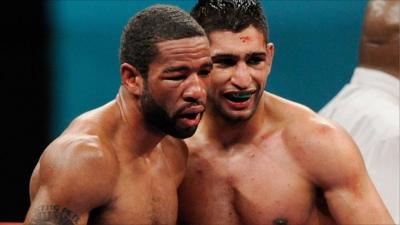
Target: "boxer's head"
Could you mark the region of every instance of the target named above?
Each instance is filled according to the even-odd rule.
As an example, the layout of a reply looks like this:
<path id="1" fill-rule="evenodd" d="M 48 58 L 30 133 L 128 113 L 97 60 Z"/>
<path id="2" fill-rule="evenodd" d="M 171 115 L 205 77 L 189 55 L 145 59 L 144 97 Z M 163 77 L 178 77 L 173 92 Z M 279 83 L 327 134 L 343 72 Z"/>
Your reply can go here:
<path id="1" fill-rule="evenodd" d="M 191 137 L 195 131 L 205 107 L 206 95 L 205 88 L 208 75 L 212 67 L 209 49 L 209 43 L 204 31 L 198 23 L 187 13 L 177 7 L 162 5 L 157 5 L 143 10 L 129 21 L 122 35 L 120 53 L 122 81 L 124 86 L 131 95 L 139 99 L 140 107 L 147 125 L 166 134 L 181 138 Z"/>
<path id="2" fill-rule="evenodd" d="M 202 26 L 208 35 L 215 31 L 229 31 L 237 33 L 251 26 L 255 27 L 259 32 L 263 34 L 266 43 L 268 43 L 268 38 L 269 30 L 267 20 L 260 3 L 258 0 L 198 0 L 198 3 L 192 8 L 191 14 L 196 21 Z"/>
<path id="3" fill-rule="evenodd" d="M 235 123 L 245 121 L 251 118 L 258 108 L 259 103 L 266 85 L 266 79 L 271 69 L 274 47 L 272 43 L 268 43 L 268 27 L 266 18 L 259 2 L 255 0 L 199 0 L 192 10 L 191 14 L 205 30 L 210 40 L 210 47 L 213 64 L 213 68 L 210 78 L 210 85 L 208 89 L 208 97 L 210 108 L 210 113 L 214 112 L 219 116 L 228 121 Z"/>

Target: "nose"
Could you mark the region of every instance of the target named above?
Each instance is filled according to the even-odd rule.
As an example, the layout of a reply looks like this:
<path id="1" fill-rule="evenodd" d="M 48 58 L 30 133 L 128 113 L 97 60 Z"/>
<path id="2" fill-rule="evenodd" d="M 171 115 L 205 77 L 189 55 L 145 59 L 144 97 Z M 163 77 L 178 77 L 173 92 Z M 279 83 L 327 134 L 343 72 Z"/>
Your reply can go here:
<path id="1" fill-rule="evenodd" d="M 205 98 L 206 98 L 205 81 L 198 76 L 196 73 L 190 75 L 188 79 L 187 78 L 186 88 L 183 94 L 183 99 L 188 102 L 204 102 Z"/>
<path id="2" fill-rule="evenodd" d="M 241 89 L 245 89 L 249 87 L 252 81 L 252 78 L 251 78 L 249 69 L 246 63 L 244 62 L 238 62 L 238 64 L 236 65 L 234 73 L 231 79 L 232 84 Z"/>

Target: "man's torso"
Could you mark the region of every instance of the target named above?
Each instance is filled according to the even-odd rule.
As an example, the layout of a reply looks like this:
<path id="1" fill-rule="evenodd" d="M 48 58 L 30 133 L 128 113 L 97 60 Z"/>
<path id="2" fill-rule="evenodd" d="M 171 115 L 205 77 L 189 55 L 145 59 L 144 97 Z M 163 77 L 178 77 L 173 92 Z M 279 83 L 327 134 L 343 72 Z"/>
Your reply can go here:
<path id="1" fill-rule="evenodd" d="M 91 211 L 88 224 L 128 224 L 175 224 L 177 213 L 177 185 L 175 180 L 170 177 L 174 177 L 165 162 L 152 165 L 136 166 L 136 168 L 125 167 L 120 169 L 116 185 L 115 185 L 110 202 L 103 206 Z M 137 164 L 147 164 L 143 160 Z"/>
<path id="2" fill-rule="evenodd" d="M 190 153 L 188 163 L 187 173 L 179 190 L 179 220 L 181 224 L 226 224 L 283 225 L 302 224 L 306 225 L 321 224 L 327 225 L 332 223 L 327 209 L 322 190 L 317 187 L 302 166 L 300 151 L 290 148 L 285 140 L 284 129 L 291 124 L 289 123 L 272 131 L 262 129 L 254 133 L 255 138 L 244 143 L 239 142 L 227 148 L 216 141 L 203 141 L 208 139 L 198 135 L 187 141 Z"/>
<path id="3" fill-rule="evenodd" d="M 88 224 L 106 225 L 167 224 L 175 224 L 177 215 L 177 188 L 182 178 L 186 163 L 186 148 L 182 142 L 170 137 L 165 138 L 151 151 L 142 155 L 131 154 L 132 149 L 126 149 L 125 145 L 114 138 L 115 136 L 120 137 L 112 122 L 105 125 L 105 118 L 112 121 L 110 114 L 116 114 L 112 111 L 114 106 L 112 104 L 86 114 L 71 124 L 69 128 L 57 139 L 50 145 L 41 158 L 56 158 L 56 160 L 46 160 L 46 166 L 56 166 L 66 163 L 70 166 L 65 167 L 64 172 L 68 174 L 68 170 L 76 166 L 80 168 L 90 154 L 96 155 L 95 161 L 102 162 L 102 168 L 106 171 L 112 171 L 111 176 L 91 170 L 73 175 L 75 179 L 85 179 L 89 180 L 96 176 L 96 180 L 106 180 L 112 183 L 106 187 L 96 187 L 88 192 L 95 192 L 106 193 L 107 199 L 97 206 L 89 210 Z M 35 169 L 31 182 L 31 193 L 34 199 L 43 185 L 41 162 Z M 71 151 L 75 151 L 77 145 L 86 146 L 80 149 L 78 154 L 71 158 Z M 81 200 L 75 198 L 65 200 L 73 205 Z M 56 183 L 64 182 L 60 178 L 54 177 Z M 88 149 L 87 146 L 95 146 L 94 149 Z M 94 120 L 90 118 L 100 118 Z"/>

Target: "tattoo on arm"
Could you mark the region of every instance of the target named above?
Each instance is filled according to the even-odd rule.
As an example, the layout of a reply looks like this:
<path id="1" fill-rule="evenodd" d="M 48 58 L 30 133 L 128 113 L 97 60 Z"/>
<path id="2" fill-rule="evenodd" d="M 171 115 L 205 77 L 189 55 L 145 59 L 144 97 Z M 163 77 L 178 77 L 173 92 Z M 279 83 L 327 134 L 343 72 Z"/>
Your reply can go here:
<path id="1" fill-rule="evenodd" d="M 66 208 L 64 208 L 58 205 L 45 205 L 38 207 L 33 213 L 31 220 L 28 224 L 29 225 L 74 225 L 78 224 L 79 216 L 72 211 Z"/>

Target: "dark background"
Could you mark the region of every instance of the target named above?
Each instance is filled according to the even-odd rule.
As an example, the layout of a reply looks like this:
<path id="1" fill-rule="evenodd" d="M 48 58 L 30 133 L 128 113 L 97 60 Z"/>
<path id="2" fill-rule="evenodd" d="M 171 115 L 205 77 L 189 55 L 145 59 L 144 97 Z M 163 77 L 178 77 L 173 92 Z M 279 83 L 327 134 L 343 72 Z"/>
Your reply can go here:
<path id="1" fill-rule="evenodd" d="M 48 41 L 51 33 L 49 28 L 45 2 L 42 0 L 25 2 L 10 2 L 1 6 L 1 51 L 1 96 L 3 96 L 1 103 L 2 122 L 0 161 L 0 178 L 1 182 L 0 203 L 0 221 L 22 221 L 29 205 L 28 187 L 31 172 L 38 159 L 39 155 L 48 143 L 49 133 L 48 119 L 50 115 L 49 110 L 49 71 L 47 67 L 49 63 L 48 56 Z"/>

